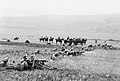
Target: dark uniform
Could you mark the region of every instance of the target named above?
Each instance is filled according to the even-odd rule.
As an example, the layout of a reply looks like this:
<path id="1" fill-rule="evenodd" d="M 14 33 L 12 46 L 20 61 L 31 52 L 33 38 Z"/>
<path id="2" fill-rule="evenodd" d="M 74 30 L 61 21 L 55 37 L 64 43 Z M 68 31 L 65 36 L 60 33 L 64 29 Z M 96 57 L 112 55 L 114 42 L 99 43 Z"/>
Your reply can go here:
<path id="1" fill-rule="evenodd" d="M 18 64 L 17 68 L 20 70 L 27 70 L 28 65 L 27 60 L 27 56 L 23 56 L 22 60 L 21 60 L 20 64 Z"/>
<path id="2" fill-rule="evenodd" d="M 30 58 L 31 59 L 27 61 L 28 65 L 28 69 L 30 69 L 34 68 L 35 60 L 35 56 L 32 55 Z"/>
<path id="3" fill-rule="evenodd" d="M 63 45 L 61 48 L 61 51 L 65 51 L 65 47 Z"/>

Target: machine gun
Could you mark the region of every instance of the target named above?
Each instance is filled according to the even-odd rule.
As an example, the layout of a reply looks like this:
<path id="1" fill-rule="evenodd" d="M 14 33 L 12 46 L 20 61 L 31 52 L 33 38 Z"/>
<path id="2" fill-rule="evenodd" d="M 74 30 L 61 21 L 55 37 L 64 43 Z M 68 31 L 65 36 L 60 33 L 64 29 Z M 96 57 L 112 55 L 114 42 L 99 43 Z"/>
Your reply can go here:
<path id="1" fill-rule="evenodd" d="M 58 69 L 53 67 L 52 67 L 45 64 L 46 62 L 50 62 L 45 59 L 37 59 L 39 60 L 35 60 L 34 68 L 37 69 L 47 69 L 51 70 L 55 69 L 53 70 Z"/>
<path id="2" fill-rule="evenodd" d="M 49 62 L 45 59 L 38 59 L 34 61 L 34 67 L 30 67 L 33 68 L 30 70 L 35 69 L 46 69 L 50 70 L 57 69 L 57 68 L 52 67 L 45 64 L 47 62 Z M 26 67 L 26 69 L 24 69 L 24 65 L 18 64 L 16 66 L 9 64 L 11 65 L 9 65 L 4 68 L 8 69 L 12 69 L 21 71 L 29 69 L 29 67 Z M 28 64 L 28 66 L 29 66 L 29 65 Z"/>
<path id="3" fill-rule="evenodd" d="M 45 59 L 37 59 L 39 60 L 35 60 L 35 64 L 41 65 L 45 65 L 46 62 L 49 62 Z"/>
<path id="4" fill-rule="evenodd" d="M 45 64 L 46 62 L 50 62 L 45 59 L 37 59 L 39 60 L 35 60 L 34 69 L 50 69 L 48 70 L 58 69 L 53 67 L 52 67 Z"/>

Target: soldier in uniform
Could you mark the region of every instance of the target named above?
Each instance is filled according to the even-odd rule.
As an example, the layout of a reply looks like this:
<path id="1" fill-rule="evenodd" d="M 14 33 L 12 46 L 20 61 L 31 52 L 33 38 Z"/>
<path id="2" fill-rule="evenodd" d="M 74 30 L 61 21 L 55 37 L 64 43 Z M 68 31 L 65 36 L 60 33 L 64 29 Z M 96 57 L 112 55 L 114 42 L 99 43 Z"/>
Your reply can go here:
<path id="1" fill-rule="evenodd" d="M 26 60 L 27 62 L 27 56 L 26 55 L 22 57 L 21 63 L 25 62 Z"/>
<path id="2" fill-rule="evenodd" d="M 61 51 L 65 51 L 65 47 L 63 45 L 61 48 Z"/>
<path id="3" fill-rule="evenodd" d="M 55 52 L 52 56 L 51 59 L 53 60 L 58 59 L 56 58 L 61 55 L 60 54 L 59 52 Z"/>
<path id="4" fill-rule="evenodd" d="M 24 56 L 23 57 L 19 65 L 21 66 L 18 66 L 20 70 L 27 70 L 28 64 L 27 60 L 28 62 L 27 57 L 26 55 Z"/>
<path id="5" fill-rule="evenodd" d="M 1 61 L 0 66 L 5 67 L 7 65 L 9 58 L 7 57 L 5 57 L 5 59 Z"/>
<path id="6" fill-rule="evenodd" d="M 30 59 L 28 61 L 28 69 L 33 69 L 35 64 L 35 59 L 36 59 L 35 55 L 31 55 Z"/>

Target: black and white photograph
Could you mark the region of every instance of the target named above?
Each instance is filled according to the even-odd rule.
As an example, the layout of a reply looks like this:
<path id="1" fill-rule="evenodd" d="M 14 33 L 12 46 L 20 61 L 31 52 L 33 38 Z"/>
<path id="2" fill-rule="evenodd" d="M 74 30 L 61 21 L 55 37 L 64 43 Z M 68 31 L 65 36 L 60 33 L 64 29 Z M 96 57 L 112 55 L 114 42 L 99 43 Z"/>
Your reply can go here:
<path id="1" fill-rule="evenodd" d="M 0 81 L 120 81 L 120 0 L 0 0 Z"/>

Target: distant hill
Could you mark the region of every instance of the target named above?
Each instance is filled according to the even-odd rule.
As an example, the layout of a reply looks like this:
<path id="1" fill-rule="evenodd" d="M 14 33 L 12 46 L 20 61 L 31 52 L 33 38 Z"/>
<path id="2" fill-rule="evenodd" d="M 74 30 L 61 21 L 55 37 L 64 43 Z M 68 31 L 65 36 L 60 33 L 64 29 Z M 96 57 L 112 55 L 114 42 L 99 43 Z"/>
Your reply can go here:
<path id="1" fill-rule="evenodd" d="M 0 20 L 0 27 L 4 29 L 6 28 L 10 28 L 13 29 L 11 28 L 15 29 L 13 28 L 22 29 L 32 29 L 45 30 L 62 31 L 69 31 L 76 32 L 81 33 L 79 32 L 86 33 L 100 33 L 98 34 L 102 33 L 102 34 L 104 33 L 113 35 L 111 34 L 120 34 L 120 14 L 114 14 L 112 15 L 93 15 L 89 16 L 83 15 L 47 15 L 31 16 L 15 17 L 1 17 Z"/>

